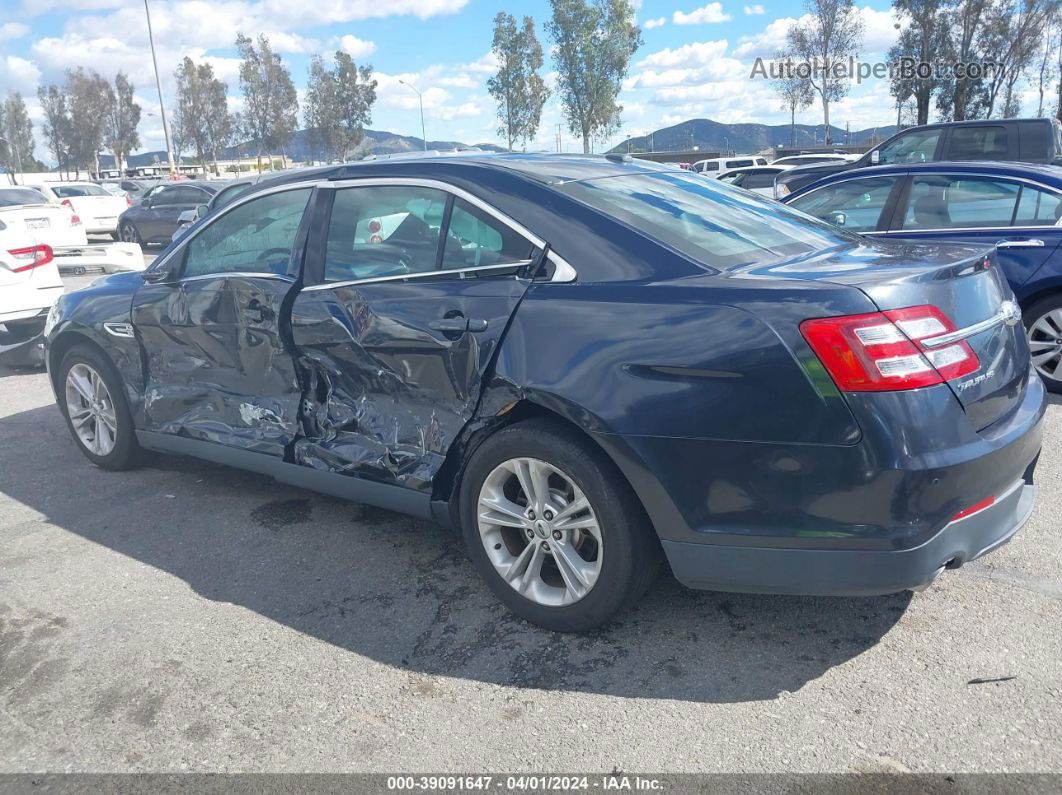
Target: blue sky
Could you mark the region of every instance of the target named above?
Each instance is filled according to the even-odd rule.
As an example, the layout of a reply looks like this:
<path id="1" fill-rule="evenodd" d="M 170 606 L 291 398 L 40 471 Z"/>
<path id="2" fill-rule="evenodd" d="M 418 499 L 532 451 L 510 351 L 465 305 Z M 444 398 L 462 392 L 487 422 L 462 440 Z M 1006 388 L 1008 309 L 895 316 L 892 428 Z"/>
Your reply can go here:
<path id="1" fill-rule="evenodd" d="M 209 60 L 228 85 L 232 109 L 239 109 L 238 64 L 232 44 L 238 30 L 248 34 L 266 33 L 283 56 L 301 93 L 310 55 L 344 49 L 376 69 L 380 83 L 372 127 L 420 135 L 416 95 L 397 81 L 401 78 L 423 90 L 428 137 L 474 142 L 497 141 L 494 104 L 484 86 L 494 67 L 490 53 L 493 16 L 500 10 L 533 16 L 547 48 L 542 26 L 550 8 L 545 0 L 528 0 L 506 4 L 482 0 L 150 0 L 164 92 L 172 102 L 174 68 L 182 56 Z M 785 123 L 789 120 L 765 82 L 747 77 L 756 55 L 769 57 L 784 40 L 785 31 L 802 10 L 795 3 L 682 0 L 645 0 L 635 5 L 644 40 L 622 94 L 624 128 L 611 142 L 689 118 L 704 117 L 727 122 Z M 93 68 L 110 78 L 119 68 L 131 76 L 145 111 L 140 131 L 144 149 L 163 148 L 142 0 L 0 0 L 0 95 L 17 90 L 27 96 L 35 123 L 40 121 L 35 97 L 38 84 L 61 80 L 64 68 L 80 65 Z M 858 129 L 891 123 L 896 114 L 884 81 L 860 86 L 830 114 L 834 123 Z M 888 2 L 860 4 L 866 27 L 863 59 L 879 59 L 896 35 Z M 553 148 L 561 111 L 555 99 L 547 105 L 539 135 L 529 148 Z M 800 122 L 821 123 L 821 110 L 817 105 L 800 116 Z M 579 143 L 564 128 L 563 146 L 575 150 Z M 553 68 L 547 52 L 545 73 Z M 38 143 L 38 157 L 48 158 Z"/>

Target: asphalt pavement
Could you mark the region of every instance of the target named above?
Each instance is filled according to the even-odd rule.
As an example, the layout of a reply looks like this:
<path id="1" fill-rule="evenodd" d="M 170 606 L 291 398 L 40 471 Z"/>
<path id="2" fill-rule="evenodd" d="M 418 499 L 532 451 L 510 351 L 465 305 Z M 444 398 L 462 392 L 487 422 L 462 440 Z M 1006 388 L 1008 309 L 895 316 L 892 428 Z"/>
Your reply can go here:
<path id="1" fill-rule="evenodd" d="M 137 472 L 111 473 L 90 466 L 68 436 L 43 372 L 0 371 L 0 772 L 91 771 L 571 771 L 1058 772 L 1062 767 L 1062 487 L 1062 400 L 1050 406 L 1039 471 L 1040 499 L 1031 521 L 1012 542 L 983 560 L 944 574 L 927 592 L 874 598 L 807 598 L 690 592 L 664 576 L 639 606 L 600 632 L 583 636 L 557 636 L 510 617 L 475 575 L 457 537 L 428 523 L 276 484 L 264 477 L 185 458 L 163 457 Z"/>

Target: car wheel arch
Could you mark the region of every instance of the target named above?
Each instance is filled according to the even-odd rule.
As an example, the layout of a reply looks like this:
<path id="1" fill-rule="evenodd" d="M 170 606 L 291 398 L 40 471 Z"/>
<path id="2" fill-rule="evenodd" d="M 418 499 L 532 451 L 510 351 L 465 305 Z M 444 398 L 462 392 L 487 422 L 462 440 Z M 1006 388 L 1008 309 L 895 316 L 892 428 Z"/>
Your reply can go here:
<path id="1" fill-rule="evenodd" d="M 47 368 L 52 385 L 57 395 L 60 386 L 57 381 L 59 367 L 67 353 L 77 345 L 82 344 L 92 348 L 103 355 L 114 366 L 113 360 L 106 349 L 88 330 L 79 328 L 68 328 L 52 338 L 48 343 L 47 352 Z"/>
<path id="2" fill-rule="evenodd" d="M 591 443 L 613 467 L 617 476 L 634 497 L 640 507 L 648 513 L 640 495 L 612 454 L 580 420 L 586 420 L 586 410 L 563 401 L 551 400 L 535 395 L 523 395 L 502 404 L 500 414 L 473 419 L 448 451 L 445 462 L 436 475 L 433 484 L 433 504 L 443 510 L 435 510 L 436 517 L 449 527 L 459 529 L 461 520 L 458 495 L 461 489 L 462 475 L 467 469 L 469 462 L 483 443 L 500 431 L 517 423 L 532 419 L 544 419 L 556 423 L 558 427 L 575 434 Z M 602 425 L 595 417 L 594 425 Z"/>

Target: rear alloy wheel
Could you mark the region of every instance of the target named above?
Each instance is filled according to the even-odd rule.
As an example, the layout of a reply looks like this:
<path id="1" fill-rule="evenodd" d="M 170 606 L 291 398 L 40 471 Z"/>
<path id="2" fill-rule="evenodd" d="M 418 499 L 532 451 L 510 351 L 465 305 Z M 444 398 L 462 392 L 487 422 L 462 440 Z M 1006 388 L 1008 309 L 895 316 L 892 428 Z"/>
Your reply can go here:
<path id="1" fill-rule="evenodd" d="M 139 234 L 135 226 L 128 222 L 123 222 L 118 230 L 118 234 L 122 242 L 141 244 L 142 242 Z"/>
<path id="2" fill-rule="evenodd" d="M 121 381 L 109 360 L 95 348 L 80 345 L 71 349 L 64 358 L 58 374 L 59 382 L 60 408 L 75 440 L 84 455 L 100 467 L 113 470 L 124 470 L 139 465 L 143 459 L 143 452 L 137 442 L 132 419 L 122 388 Z"/>
<path id="3" fill-rule="evenodd" d="M 554 631 L 579 632 L 597 628 L 631 605 L 644 592 L 658 572 L 661 557 L 659 543 L 644 510 L 613 463 L 591 441 L 557 421 L 537 418 L 519 422 L 497 431 L 477 448 L 461 477 L 460 510 L 462 528 L 472 560 L 495 594 L 514 614 Z"/>
<path id="4" fill-rule="evenodd" d="M 1050 391 L 1062 394 L 1062 295 L 1046 297 L 1032 305 L 1023 315 L 1026 328 L 1032 363 Z"/>

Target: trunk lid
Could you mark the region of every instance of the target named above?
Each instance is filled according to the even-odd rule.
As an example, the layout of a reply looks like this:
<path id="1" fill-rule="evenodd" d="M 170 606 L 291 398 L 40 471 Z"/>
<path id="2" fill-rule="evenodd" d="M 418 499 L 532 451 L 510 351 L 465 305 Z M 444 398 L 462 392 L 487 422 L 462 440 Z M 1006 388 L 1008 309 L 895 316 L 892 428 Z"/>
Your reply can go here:
<path id="1" fill-rule="evenodd" d="M 1020 403 L 1030 372 L 1030 356 L 1019 309 L 993 250 L 982 247 L 923 245 L 868 240 L 864 243 L 780 263 L 742 268 L 732 274 L 748 277 L 798 278 L 828 281 L 858 288 L 882 311 L 930 304 L 945 315 L 979 359 L 978 370 L 946 382 L 978 431 L 999 420 Z"/>
<path id="2" fill-rule="evenodd" d="M 55 247 L 86 245 L 87 240 L 83 224 L 75 226 L 71 224 L 73 212 L 65 206 L 52 204 L 42 204 L 6 207 L 0 208 L 0 219 L 7 227 L 0 235 L 0 243 L 8 250 L 29 246 L 45 244 Z"/>

